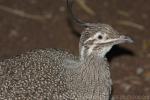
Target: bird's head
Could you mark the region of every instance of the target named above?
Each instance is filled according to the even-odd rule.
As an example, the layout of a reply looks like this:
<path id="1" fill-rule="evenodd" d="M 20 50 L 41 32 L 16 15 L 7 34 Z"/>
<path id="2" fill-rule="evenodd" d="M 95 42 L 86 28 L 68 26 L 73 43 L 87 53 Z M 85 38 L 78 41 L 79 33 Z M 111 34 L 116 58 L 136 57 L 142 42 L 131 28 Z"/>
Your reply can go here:
<path id="1" fill-rule="evenodd" d="M 96 55 L 102 57 L 104 57 L 106 54 L 112 47 L 114 45 L 127 42 L 133 42 L 130 38 L 126 36 L 119 33 L 110 26 L 106 24 L 92 24 L 86 28 L 85 29 L 81 34 L 80 43 L 80 54 L 82 59 L 84 59 L 84 57 L 87 57 L 91 55 Z"/>

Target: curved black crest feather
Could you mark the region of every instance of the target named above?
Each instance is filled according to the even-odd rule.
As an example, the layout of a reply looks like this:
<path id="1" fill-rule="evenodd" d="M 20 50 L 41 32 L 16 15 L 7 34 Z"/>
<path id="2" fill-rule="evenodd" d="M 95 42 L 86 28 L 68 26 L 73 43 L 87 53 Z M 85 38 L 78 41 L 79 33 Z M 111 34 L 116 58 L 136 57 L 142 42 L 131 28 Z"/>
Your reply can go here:
<path id="1" fill-rule="evenodd" d="M 79 24 L 80 25 L 85 27 L 92 26 L 94 26 L 90 23 L 88 23 L 81 20 L 74 15 L 72 11 L 73 0 L 67 0 L 67 8 L 69 13 L 71 17 L 74 22 Z"/>

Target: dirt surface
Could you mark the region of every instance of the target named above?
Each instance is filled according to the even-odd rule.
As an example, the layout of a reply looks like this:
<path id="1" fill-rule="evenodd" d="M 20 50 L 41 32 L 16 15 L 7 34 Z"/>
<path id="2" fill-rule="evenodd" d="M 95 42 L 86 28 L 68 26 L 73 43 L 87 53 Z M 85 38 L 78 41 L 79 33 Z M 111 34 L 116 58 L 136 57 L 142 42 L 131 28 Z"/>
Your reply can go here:
<path id="1" fill-rule="evenodd" d="M 111 52 L 107 55 L 109 59 L 111 66 L 111 71 L 114 85 L 113 86 L 113 96 L 116 97 L 116 100 L 150 100 L 150 27 L 149 29 L 150 23 L 150 0 L 85 0 L 87 6 L 93 10 L 93 14 L 91 13 L 84 7 L 82 5 L 76 4 L 75 11 L 82 19 L 87 20 L 91 22 L 96 22 L 98 21 L 112 25 L 115 29 L 130 36 L 135 40 L 134 44 L 126 44 L 114 47 Z M 71 25 L 68 21 L 67 12 L 65 6 L 65 0 L 0 0 L 0 54 L 1 58 L 10 56 L 15 55 L 30 49 L 41 48 L 64 48 L 75 54 L 78 54 L 78 46 L 79 36 L 75 34 Z M 77 32 L 82 32 L 77 27 Z"/>

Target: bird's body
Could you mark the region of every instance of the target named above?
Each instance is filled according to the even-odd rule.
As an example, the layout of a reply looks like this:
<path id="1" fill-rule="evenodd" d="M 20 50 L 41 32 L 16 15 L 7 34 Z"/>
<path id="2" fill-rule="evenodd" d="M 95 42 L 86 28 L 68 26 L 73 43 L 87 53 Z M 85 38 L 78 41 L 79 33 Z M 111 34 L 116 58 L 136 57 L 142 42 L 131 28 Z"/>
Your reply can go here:
<path id="1" fill-rule="evenodd" d="M 47 99 L 48 100 L 61 100 L 65 99 L 70 100 L 70 99 L 75 100 L 75 98 L 79 98 L 76 100 L 97 100 L 101 94 L 103 98 L 108 97 L 111 89 L 111 82 L 110 75 L 108 67 L 107 62 L 106 60 L 95 56 L 91 56 L 90 59 L 85 59 L 85 61 L 81 62 L 80 62 L 79 58 L 65 51 L 60 50 L 56 49 L 39 49 L 28 52 L 27 52 L 18 56 L 3 60 L 0 61 L 0 98 L 3 99 L 9 99 L 24 100 L 26 99 L 31 100 L 35 100 L 39 99 L 43 100 Z M 69 60 L 74 62 L 74 66 L 70 66 L 69 61 L 68 63 Z M 109 91 L 108 94 L 104 94 L 107 93 L 104 91 Z M 102 92 L 98 90 L 103 90 L 103 92 Z"/>
<path id="2" fill-rule="evenodd" d="M 55 93 L 55 91 L 59 91 L 59 93 L 64 92 L 66 91 L 64 87 L 66 85 L 63 83 L 63 79 L 65 81 L 63 77 L 65 77 L 60 73 L 62 72 L 63 73 L 64 72 L 64 68 L 62 64 L 63 63 L 63 59 L 69 58 L 71 59 L 75 59 L 73 55 L 72 55 L 67 52 L 61 50 L 51 49 L 44 49 L 46 50 L 38 49 L 40 50 L 35 50 L 22 54 L 18 56 L 7 59 L 0 61 L 0 98 L 3 99 L 25 99 L 36 100 L 42 98 L 42 100 L 47 98 L 48 99 L 52 98 Z"/>

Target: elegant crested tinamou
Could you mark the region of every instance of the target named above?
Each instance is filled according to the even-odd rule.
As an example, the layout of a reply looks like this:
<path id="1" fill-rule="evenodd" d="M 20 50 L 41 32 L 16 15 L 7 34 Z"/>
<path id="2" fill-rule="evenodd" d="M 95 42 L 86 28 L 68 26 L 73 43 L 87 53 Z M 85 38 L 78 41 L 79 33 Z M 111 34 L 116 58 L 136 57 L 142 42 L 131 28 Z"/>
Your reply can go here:
<path id="1" fill-rule="evenodd" d="M 85 27 L 85 28 L 81 34 L 79 45 L 79 56 L 75 56 L 69 52 L 58 49 L 38 49 L 23 53 L 17 56 L 8 58 L 9 59 L 4 59 L 0 60 L 0 100 L 109 100 L 111 92 L 111 87 L 112 83 L 110 75 L 109 66 L 105 57 L 106 54 L 112 47 L 114 45 L 126 42 L 132 42 L 132 40 L 128 37 L 120 34 L 110 26 L 106 24 L 98 23 L 86 23 L 78 19 L 73 15 L 72 10 L 72 0 L 67 0 L 67 6 L 70 13 L 74 21 Z"/>

